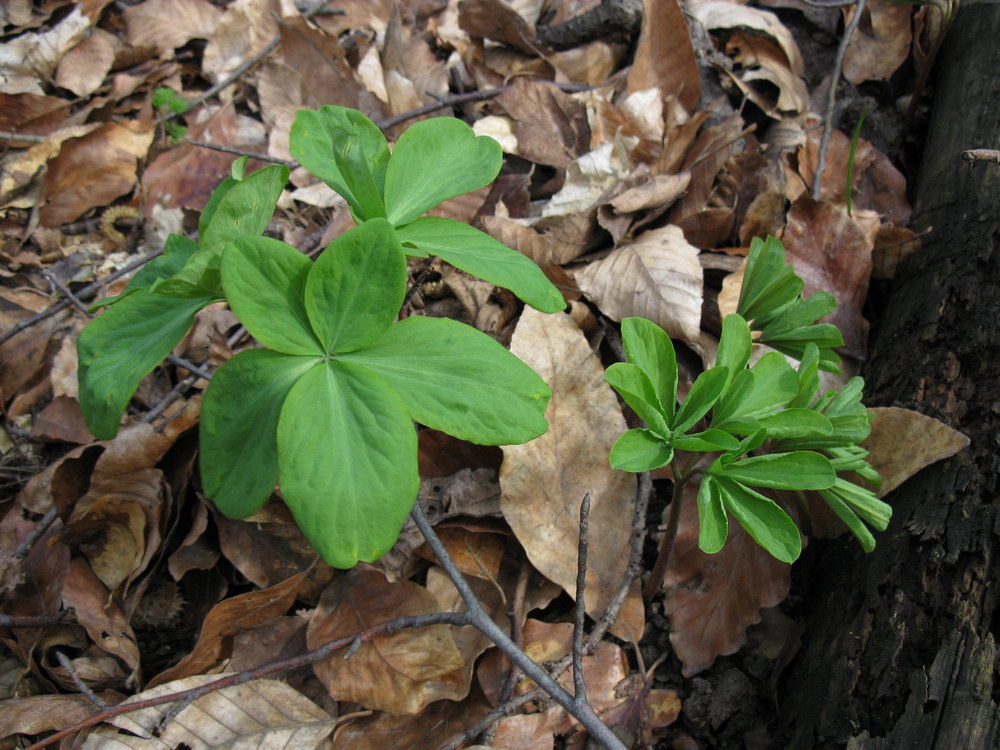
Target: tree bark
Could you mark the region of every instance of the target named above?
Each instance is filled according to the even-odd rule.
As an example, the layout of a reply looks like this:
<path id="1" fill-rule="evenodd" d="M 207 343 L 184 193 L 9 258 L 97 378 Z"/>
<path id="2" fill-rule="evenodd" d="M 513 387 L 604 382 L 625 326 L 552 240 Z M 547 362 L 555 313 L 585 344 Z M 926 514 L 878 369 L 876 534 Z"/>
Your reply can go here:
<path id="1" fill-rule="evenodd" d="M 941 419 L 971 438 L 971 446 L 954 458 L 926 469 L 886 499 L 894 506 L 893 521 L 870 556 L 846 540 L 819 546 L 809 591 L 807 638 L 781 692 L 787 748 L 866 750 L 918 748 L 975 750 L 1000 747 L 1000 680 L 998 650 L 1000 619 L 997 556 L 1000 546 L 997 481 L 1000 450 L 1000 166 L 963 162 L 959 153 L 970 148 L 999 148 L 1000 124 L 1000 3 L 964 1 L 939 57 L 931 124 L 918 184 L 914 227 L 934 227 L 922 250 L 909 257 L 898 274 L 866 374 L 866 404 L 904 406 Z"/>

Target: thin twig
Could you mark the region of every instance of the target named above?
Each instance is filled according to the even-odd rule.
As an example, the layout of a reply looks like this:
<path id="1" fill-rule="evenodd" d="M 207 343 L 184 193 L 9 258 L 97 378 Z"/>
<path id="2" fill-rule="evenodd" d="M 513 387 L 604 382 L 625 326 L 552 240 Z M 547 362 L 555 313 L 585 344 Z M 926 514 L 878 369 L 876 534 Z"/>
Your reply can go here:
<path id="1" fill-rule="evenodd" d="M 30 134 L 20 134 L 10 131 L 0 131 L 0 139 L 9 140 L 16 140 L 34 143 L 41 143 L 45 142 L 46 138 L 45 136 L 34 135 Z"/>
<path id="2" fill-rule="evenodd" d="M 160 416 L 189 388 L 199 379 L 197 375 L 192 374 L 180 381 L 151 409 L 137 422 L 140 424 L 148 424 L 152 422 Z"/>
<path id="3" fill-rule="evenodd" d="M 108 704 L 91 690 L 83 681 L 80 677 L 68 656 L 60 650 L 55 650 L 56 657 L 60 664 L 64 669 L 78 691 L 100 709 L 103 710 L 108 708 Z"/>
<path id="4" fill-rule="evenodd" d="M 56 519 L 58 515 L 57 509 L 53 507 L 45 514 L 28 534 L 22 542 L 13 551 L 12 556 L 15 561 L 23 560 L 29 553 L 35 544 L 48 529 Z"/>
<path id="5" fill-rule="evenodd" d="M 277 164 L 281 164 L 293 169 L 299 166 L 299 162 L 286 160 L 258 152 L 251 151 L 246 149 L 191 139 L 183 138 L 182 142 L 188 145 L 240 156 L 246 156 L 249 158 Z"/>
<path id="6" fill-rule="evenodd" d="M 201 365 L 197 365 L 181 357 L 171 354 L 167 358 L 170 362 L 187 370 L 202 379 L 210 381 L 214 377 L 212 373 L 204 369 L 206 362 Z"/>
<path id="7" fill-rule="evenodd" d="M 89 317 L 91 317 L 88 311 L 88 307 L 78 298 L 74 294 L 68 287 L 52 274 L 46 271 L 42 274 L 45 279 L 64 295 L 67 300 L 79 310 Z"/>
<path id="8" fill-rule="evenodd" d="M 164 250 L 158 249 L 90 284 L 78 291 L 75 296 L 79 300 L 85 300 L 93 296 L 101 289 L 113 281 L 136 270 L 162 254 Z M 4 343 L 22 331 L 54 315 L 73 304 L 70 299 L 66 298 L 55 303 L 42 312 L 20 321 L 8 331 L 0 336 L 0 344 Z"/>
<path id="9" fill-rule="evenodd" d="M 961 152 L 961 158 L 969 162 L 982 161 L 1000 164 L 1000 150 L 988 149 L 972 149 Z"/>
<path id="10" fill-rule="evenodd" d="M 53 613 L 37 615 L 19 616 L 0 614 L 0 627 L 7 628 L 44 628 L 76 622 L 76 614 L 72 608 Z"/>
<path id="11" fill-rule="evenodd" d="M 683 492 L 686 482 L 682 481 L 675 475 L 670 511 L 667 526 L 661 541 L 657 557 L 643 590 L 643 595 L 647 601 L 659 592 L 664 577 L 668 568 L 678 529 L 682 505 L 684 499 Z"/>
<path id="12" fill-rule="evenodd" d="M 824 123 L 812 192 L 813 199 L 818 201 L 820 197 L 821 180 L 826 164 L 826 156 L 832 131 L 836 100 L 836 91 L 843 67 L 844 59 L 850 41 L 864 11 L 867 0 L 858 0 L 853 14 L 846 26 L 838 48 L 827 94 L 827 105 L 824 117 Z"/>
<path id="13" fill-rule="evenodd" d="M 412 517 L 442 566 L 464 600 L 471 623 L 495 644 L 531 679 L 584 726 L 595 740 L 610 750 L 625 750 L 625 746 L 597 715 L 592 706 L 584 700 L 578 700 L 571 695 L 543 669 L 514 644 L 485 611 L 431 526 L 418 501 L 411 512 Z"/>
<path id="14" fill-rule="evenodd" d="M 402 617 L 383 622 L 358 633 L 338 639 L 298 656 L 264 665 L 257 668 L 224 676 L 217 680 L 195 688 L 114 706 L 89 717 L 30 746 L 27 750 L 40 750 L 82 730 L 116 716 L 193 697 L 197 698 L 227 687 L 244 684 L 270 675 L 317 662 L 348 646 L 356 639 L 367 642 L 379 636 L 393 633 L 410 628 L 420 628 L 438 624 L 463 626 L 471 624 L 469 613 L 446 612 Z"/>
<path id="15" fill-rule="evenodd" d="M 587 700 L 587 689 L 583 671 L 583 646 L 586 612 L 585 597 L 589 529 L 589 518 L 591 503 L 591 497 L 589 492 L 584 495 L 579 512 L 579 532 L 575 607 L 572 652 L 574 687 L 574 693 L 577 700 Z"/>

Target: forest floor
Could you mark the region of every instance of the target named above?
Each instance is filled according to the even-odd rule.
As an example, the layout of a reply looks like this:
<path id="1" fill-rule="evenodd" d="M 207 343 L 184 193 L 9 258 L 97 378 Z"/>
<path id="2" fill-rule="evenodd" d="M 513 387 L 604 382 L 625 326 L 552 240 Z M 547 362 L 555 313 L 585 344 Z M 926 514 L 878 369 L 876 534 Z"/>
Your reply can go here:
<path id="1" fill-rule="evenodd" d="M 521 647 L 538 662 L 550 663 L 571 651 L 579 506 L 592 493 L 586 611 L 599 622 L 624 581 L 625 603 L 584 668 L 593 707 L 634 748 L 783 748 L 778 685 L 807 633 L 813 545 L 853 543 L 830 518 L 801 519 L 810 543 L 794 567 L 774 560 L 733 523 L 727 548 L 712 557 L 699 551 L 695 503 L 686 502 L 663 578 L 649 581 L 672 498 L 669 471 L 654 472 L 650 481 L 609 468 L 608 453 L 619 433 L 640 423 L 602 380 L 605 367 L 622 357 L 617 321 L 636 314 L 657 322 L 677 344 L 682 392 L 713 361 L 723 318 L 735 309 L 750 238 L 778 235 L 807 290 L 832 292 L 840 305 L 830 319 L 844 332 L 843 373 L 825 383 L 837 388 L 862 369 L 897 263 L 917 248 L 908 196 L 925 126 L 928 72 L 947 23 L 936 6 L 882 1 L 821 8 L 801 0 L 648 2 L 642 24 L 560 45 L 557 25 L 595 7 L 597 0 L 335 0 L 307 15 L 279 0 L 11 1 L 3 9 L 0 53 L 0 379 L 4 416 L 0 448 L 0 749 L 23 747 L 100 714 L 103 705 L 196 687 L 218 674 L 267 666 L 396 616 L 448 610 L 458 598 L 411 522 L 386 557 L 344 573 L 319 562 L 277 493 L 254 517 L 226 519 L 202 492 L 197 463 L 200 400 L 214 370 L 253 343 L 223 302 L 205 308 L 172 357 L 142 381 L 115 440 L 97 442 L 87 429 L 78 399 L 76 339 L 97 299 L 120 293 L 132 273 L 161 250 L 169 233 L 193 235 L 207 200 L 239 154 L 250 155 L 248 172 L 276 161 L 293 169 L 267 233 L 313 256 L 354 224 L 344 200 L 294 161 L 287 140 L 296 111 L 330 104 L 360 109 L 393 140 L 417 119 L 457 115 L 504 147 L 504 167 L 494 184 L 443 203 L 434 214 L 469 223 L 536 261 L 568 300 L 567 314 L 546 315 L 521 305 L 506 291 L 431 259 L 410 260 L 411 296 L 402 314 L 450 317 L 470 324 L 516 351 L 557 393 L 546 414 L 550 431 L 529 446 L 481 447 L 420 428 L 421 501 L 462 571 L 476 580 L 489 614 L 518 632 Z M 296 731 L 293 747 L 436 748 L 466 732 L 503 698 L 509 666 L 485 637 L 443 625 L 384 636 L 354 653 L 276 673 L 252 694 L 230 694 L 231 706 L 142 713 L 105 720 L 61 742 L 61 747 L 213 747 L 193 739 L 212 722 L 270 705 L 281 715 L 234 736 Z M 495 723 L 481 744 L 513 750 L 584 746 L 578 727 L 559 706 L 540 705 Z M 649 504 L 639 583 L 626 576 L 635 507 L 645 491 Z"/>

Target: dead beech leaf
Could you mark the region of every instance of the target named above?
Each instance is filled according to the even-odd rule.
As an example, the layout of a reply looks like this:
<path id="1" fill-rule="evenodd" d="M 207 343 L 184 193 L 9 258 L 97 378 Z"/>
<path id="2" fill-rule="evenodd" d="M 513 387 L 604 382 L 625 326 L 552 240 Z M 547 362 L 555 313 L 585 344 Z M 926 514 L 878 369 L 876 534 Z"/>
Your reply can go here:
<path id="1" fill-rule="evenodd" d="M 877 407 L 868 409 L 875 417 L 871 433 L 862 445 L 870 451 L 867 461 L 882 475 L 883 483 L 878 492 L 879 497 L 883 497 L 925 467 L 954 455 L 968 446 L 970 442 L 968 437 L 936 419 L 905 408 L 893 407 Z"/>
<path id="2" fill-rule="evenodd" d="M 306 575 L 304 571 L 270 588 L 228 598 L 213 607 L 206 617 L 194 649 L 175 665 L 157 675 L 148 683 L 148 687 L 156 687 L 171 681 L 203 673 L 216 666 L 221 661 L 229 657 L 234 637 L 243 630 L 266 622 L 285 613 L 293 603 Z"/>
<path id="3" fill-rule="evenodd" d="M 700 98 L 700 74 L 680 3 L 675 0 L 644 0 L 642 24 L 633 64 L 627 79 L 629 93 L 654 88 L 658 89 L 664 98 L 675 96 L 688 112 L 693 112 Z"/>
<path id="4" fill-rule="evenodd" d="M 517 142 L 517 154 L 531 161 L 565 169 L 576 158 L 587 150 L 589 143 L 589 130 L 585 108 L 583 104 L 557 88 L 553 83 L 525 77 L 515 79 L 510 87 L 503 91 L 496 101 L 512 119 L 513 134 Z"/>
<path id="5" fill-rule="evenodd" d="M 912 37 L 911 28 L 911 8 L 908 4 L 895 2 L 877 2 L 866 5 L 861 21 L 849 42 L 844 56 L 843 73 L 846 79 L 855 85 L 871 80 L 888 80 L 905 61 L 910 51 Z M 845 11 L 845 24 L 849 22 L 856 9 L 848 7 Z"/>
<path id="6" fill-rule="evenodd" d="M 171 411 L 171 418 L 162 425 L 138 424 L 122 429 L 113 441 L 99 443 L 106 448 L 95 466 L 93 479 L 118 476 L 154 466 L 159 460 L 174 444 L 182 434 L 196 425 L 200 415 L 200 395 L 189 400 L 181 409 Z"/>
<path id="7" fill-rule="evenodd" d="M 787 226 L 782 237 L 788 259 L 805 283 L 804 296 L 808 297 L 817 290 L 827 290 L 836 297 L 839 308 L 823 320 L 838 326 L 843 334 L 845 342 L 844 350 L 855 359 L 866 359 L 869 324 L 861 314 L 867 292 L 872 263 L 872 241 L 853 218 L 849 217 L 844 208 L 827 202 L 816 202 L 807 195 L 803 195 L 791 205 L 787 215 Z"/>
<path id="8" fill-rule="evenodd" d="M 456 565 L 463 574 L 496 583 L 506 546 L 501 535 L 469 531 L 459 527 L 438 527 L 437 532 Z M 434 554 L 426 545 L 417 550 L 418 554 L 428 559 L 436 561 Z"/>
<path id="9" fill-rule="evenodd" d="M 508 44 L 529 55 L 537 54 L 539 46 L 535 41 L 534 23 L 538 20 L 537 12 L 541 6 L 536 6 L 531 18 L 525 18 L 510 4 L 501 0 L 464 0 L 458 4 L 459 24 L 462 30 L 474 37 L 487 38 Z"/>
<path id="10" fill-rule="evenodd" d="M 176 702 L 158 705 L 111 718 L 108 722 L 124 731 L 95 733 L 88 736 L 82 750 L 109 750 L 126 747 L 142 750 L 170 750 L 185 746 L 193 750 L 208 750 L 225 747 L 309 750 L 319 747 L 334 729 L 336 720 L 312 701 L 284 682 L 266 679 L 220 689 L 197 698 L 164 723 L 165 718 L 177 707 Z M 217 679 L 221 675 L 197 675 L 163 684 L 130 697 L 126 704 L 202 686 Z"/>
<path id="11" fill-rule="evenodd" d="M 708 30 L 727 29 L 751 29 L 773 39 L 780 47 L 786 58 L 789 70 L 797 76 L 804 76 L 805 68 L 801 54 L 795 41 L 788 29 L 783 25 L 775 14 L 769 11 L 719 0 L 708 0 L 693 5 L 690 11 Z"/>
<path id="12" fill-rule="evenodd" d="M 872 277 L 879 279 L 890 279 L 894 278 L 899 265 L 906 257 L 920 249 L 921 245 L 921 240 L 912 230 L 890 223 L 881 225 L 875 240 L 875 246 L 873 250 L 873 262 Z"/>
<path id="13" fill-rule="evenodd" d="M 622 580 L 629 553 L 630 521 L 636 490 L 635 475 L 612 470 L 607 460 L 612 444 L 627 427 L 615 396 L 603 380 L 604 370 L 580 330 L 567 314 L 548 315 L 526 308 L 518 323 L 511 342 L 511 351 L 533 368 L 550 386 L 554 394 L 545 414 L 550 430 L 527 445 L 505 446 L 500 476 L 502 512 L 535 568 L 572 595 L 576 588 L 576 553 L 580 504 L 585 493 L 591 493 L 590 537 L 586 594 L 587 612 L 596 617 L 601 614 Z M 638 640 L 643 630 L 642 603 L 630 597 L 615 628 L 617 632 Z"/>
<path id="14" fill-rule="evenodd" d="M 314 671 L 333 699 L 350 701 L 394 714 L 414 714 L 424 709 L 427 704 L 440 699 L 461 700 L 468 693 L 468 682 L 462 679 L 464 661 L 448 626 L 441 624 L 381 636 L 364 645 L 347 661 L 338 653 L 314 665 Z M 307 643 L 310 650 L 334 640 L 352 635 L 384 621 L 402 616 L 434 613 L 441 611 L 436 599 L 427 589 L 409 581 L 389 582 L 381 572 L 368 567 L 357 567 L 334 580 L 323 593 L 308 626 Z"/>
<path id="15" fill-rule="evenodd" d="M 80 42 L 61 59 L 56 75 L 56 85 L 69 90 L 80 97 L 88 96 L 98 89 L 111 69 L 115 58 L 115 43 L 121 46 L 113 35 L 102 29 L 96 29 L 94 33 Z"/>
<path id="16" fill-rule="evenodd" d="M 91 26 L 91 22 L 82 12 L 80 5 L 76 5 L 69 14 L 52 27 L 44 31 L 23 34 L 8 43 L 0 44 L 0 60 L 4 66 L 0 79 L 0 91 L 6 94 L 21 94 L 26 93 L 43 94 L 42 84 L 48 85 L 53 72 L 65 53 L 81 41 Z"/>
<path id="17" fill-rule="evenodd" d="M 686 190 L 691 180 L 691 172 L 685 171 L 675 175 L 658 175 L 646 182 L 623 192 L 609 202 L 617 213 L 628 213 L 658 207 L 668 206 Z"/>
<path id="18" fill-rule="evenodd" d="M 231 74 L 245 61 L 265 47 L 278 33 L 278 19 L 282 13 L 280 0 L 237 0 L 227 6 L 212 33 L 203 55 L 202 70 L 213 82 L 218 82 Z"/>
<path id="19" fill-rule="evenodd" d="M 695 345 L 699 340 L 703 286 L 703 271 L 698 258 L 699 250 L 687 242 L 680 228 L 671 225 L 643 233 L 632 242 L 618 247 L 604 259 L 592 262 L 576 273 L 575 278 L 581 290 L 609 317 L 617 321 L 629 316 L 646 317 L 661 326 L 672 337 Z"/>
<path id="20" fill-rule="evenodd" d="M 790 586 L 790 565 L 778 561 L 757 544 L 734 519 L 729 520 L 729 537 L 723 549 L 715 555 L 707 555 L 698 548 L 699 525 L 696 502 L 697 482 L 692 482 L 685 489 L 679 527 L 664 582 L 664 610 L 671 622 L 670 641 L 683 666 L 683 676 L 689 677 L 709 667 L 718 656 L 735 653 L 745 642 L 747 628 L 761 620 L 760 609 L 777 605 L 787 597 Z"/>
<path id="21" fill-rule="evenodd" d="M 542 218 L 559 217 L 584 213 L 598 206 L 630 173 L 632 166 L 629 150 L 621 137 L 616 137 L 611 141 L 603 144 L 571 162 L 567 169 L 566 177 L 563 187 L 551 197 L 542 210 Z"/>
<path id="22" fill-rule="evenodd" d="M 64 141 L 58 155 L 50 160 L 43 187 L 43 197 L 45 204 L 40 213 L 41 225 L 56 226 L 76 219 L 89 209 L 105 205 L 132 190 L 135 185 L 137 161 L 145 156 L 154 136 L 155 124 L 151 122 L 127 121 L 103 125 L 85 136 Z"/>
<path id="23" fill-rule="evenodd" d="M 205 0 L 147 0 L 143 3 L 125 8 L 126 38 L 130 44 L 137 47 L 150 46 L 171 54 L 173 49 L 181 47 L 193 38 L 210 39 L 224 12 Z"/>
<path id="24" fill-rule="evenodd" d="M 244 519 L 230 519 L 219 513 L 214 514 L 218 533 L 218 548 L 226 559 L 253 583 L 262 588 L 274 585 L 308 568 L 317 558 L 315 550 L 308 542 L 295 522 L 287 505 L 273 496 L 259 511 Z"/>
<path id="25" fill-rule="evenodd" d="M 49 694 L 22 698 L 10 697 L 0 701 L 0 736 L 12 739 L 16 734 L 35 735 L 50 731 L 59 730 L 89 718 L 101 710 L 81 694 L 67 695 Z M 111 701 L 116 693 L 112 693 L 103 697 Z M 23 668 L 18 662 L 18 671 Z"/>

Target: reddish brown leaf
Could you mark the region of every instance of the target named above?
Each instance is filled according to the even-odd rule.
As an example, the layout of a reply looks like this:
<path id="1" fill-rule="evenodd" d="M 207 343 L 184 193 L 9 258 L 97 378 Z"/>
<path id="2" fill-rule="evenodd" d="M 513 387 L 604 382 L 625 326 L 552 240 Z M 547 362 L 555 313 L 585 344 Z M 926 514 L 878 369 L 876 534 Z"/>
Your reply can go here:
<path id="1" fill-rule="evenodd" d="M 643 21 L 633 64 L 628 76 L 628 91 L 635 92 L 658 87 L 663 97 L 675 96 L 688 112 L 692 112 L 700 99 L 700 76 L 691 41 L 680 5 L 676 0 L 644 0 Z"/>
<path id="2" fill-rule="evenodd" d="M 513 130 L 517 140 L 519 155 L 534 162 L 564 168 L 589 148 L 589 129 L 584 105 L 550 83 L 527 78 L 517 78 L 510 87 L 496 100 L 513 119 Z"/>

